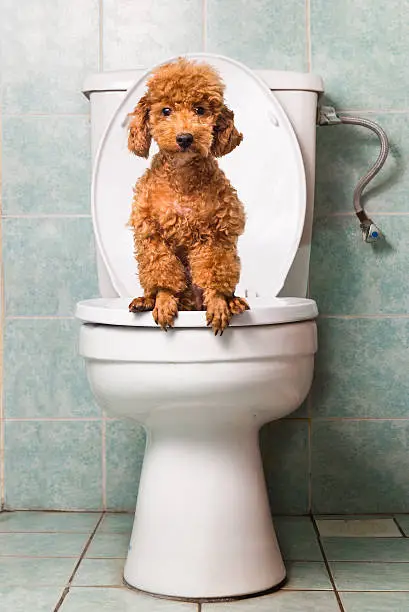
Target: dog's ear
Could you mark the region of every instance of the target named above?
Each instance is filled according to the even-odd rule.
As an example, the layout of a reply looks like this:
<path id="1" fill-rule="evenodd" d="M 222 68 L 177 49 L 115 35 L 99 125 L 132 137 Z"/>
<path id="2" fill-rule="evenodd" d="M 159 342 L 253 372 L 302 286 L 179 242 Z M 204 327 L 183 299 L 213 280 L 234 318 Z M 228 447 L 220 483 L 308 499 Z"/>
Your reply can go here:
<path id="1" fill-rule="evenodd" d="M 128 138 L 128 149 L 138 156 L 147 158 L 149 154 L 149 150 L 151 142 L 151 137 L 149 125 L 149 107 L 147 95 L 144 95 L 139 101 L 133 112 L 129 114 L 130 118 Z"/>
<path id="2" fill-rule="evenodd" d="M 217 119 L 214 129 L 213 142 L 211 148 L 212 154 L 216 157 L 220 157 L 229 153 L 239 145 L 243 139 L 243 135 L 237 130 L 234 124 L 234 113 L 224 105 Z"/>

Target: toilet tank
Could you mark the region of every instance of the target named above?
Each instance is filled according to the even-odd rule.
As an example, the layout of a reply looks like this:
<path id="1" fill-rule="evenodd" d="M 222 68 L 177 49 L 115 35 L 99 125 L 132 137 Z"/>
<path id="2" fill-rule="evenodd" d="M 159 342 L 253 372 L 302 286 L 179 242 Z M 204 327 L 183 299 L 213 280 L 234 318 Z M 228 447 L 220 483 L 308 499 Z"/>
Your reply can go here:
<path id="1" fill-rule="evenodd" d="M 308 290 L 308 279 L 314 202 L 316 133 L 317 100 L 323 90 L 322 78 L 314 74 L 266 70 L 253 71 L 266 83 L 276 96 L 291 122 L 298 140 L 304 162 L 307 192 L 307 206 L 303 233 L 297 253 L 280 295 L 284 297 L 306 297 Z M 145 70 L 141 68 L 133 70 L 104 72 L 89 75 L 84 84 L 83 93 L 90 100 L 91 110 L 91 142 L 92 158 L 94 162 L 100 141 L 112 116 L 133 83 L 141 77 Z M 101 258 L 97 251 L 97 264 L 100 293 L 102 297 L 115 297 L 116 294 Z"/>

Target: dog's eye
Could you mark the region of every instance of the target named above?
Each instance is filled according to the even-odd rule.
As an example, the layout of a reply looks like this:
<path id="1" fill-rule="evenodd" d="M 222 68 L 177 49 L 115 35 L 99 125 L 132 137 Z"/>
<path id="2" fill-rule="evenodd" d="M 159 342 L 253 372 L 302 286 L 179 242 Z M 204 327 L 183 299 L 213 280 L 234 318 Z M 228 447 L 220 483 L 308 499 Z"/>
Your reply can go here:
<path id="1" fill-rule="evenodd" d="M 196 106 L 198 107 L 194 107 L 194 110 L 196 114 L 200 116 L 205 114 L 205 108 L 201 106 Z"/>
<path id="2" fill-rule="evenodd" d="M 161 112 L 163 116 L 167 117 L 168 116 L 170 115 L 172 111 L 171 108 L 167 107 L 163 108 Z"/>

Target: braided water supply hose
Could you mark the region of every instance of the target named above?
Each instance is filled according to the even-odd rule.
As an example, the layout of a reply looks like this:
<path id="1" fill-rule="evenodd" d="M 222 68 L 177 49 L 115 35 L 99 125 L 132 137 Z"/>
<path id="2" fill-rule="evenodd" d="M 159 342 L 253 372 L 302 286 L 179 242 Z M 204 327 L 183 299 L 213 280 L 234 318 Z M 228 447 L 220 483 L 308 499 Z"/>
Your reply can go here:
<path id="1" fill-rule="evenodd" d="M 359 220 L 363 238 L 364 241 L 369 243 L 377 241 L 384 237 L 381 231 L 367 215 L 361 203 L 362 193 L 367 186 L 381 170 L 387 158 L 390 149 L 388 138 L 384 130 L 376 123 L 368 119 L 342 114 L 337 114 L 333 107 L 325 106 L 321 106 L 318 110 L 318 124 L 322 126 L 329 125 L 349 124 L 361 126 L 369 129 L 375 133 L 379 139 L 381 148 L 377 160 L 369 170 L 359 181 L 354 191 L 353 198 L 353 202 L 356 214 Z"/>

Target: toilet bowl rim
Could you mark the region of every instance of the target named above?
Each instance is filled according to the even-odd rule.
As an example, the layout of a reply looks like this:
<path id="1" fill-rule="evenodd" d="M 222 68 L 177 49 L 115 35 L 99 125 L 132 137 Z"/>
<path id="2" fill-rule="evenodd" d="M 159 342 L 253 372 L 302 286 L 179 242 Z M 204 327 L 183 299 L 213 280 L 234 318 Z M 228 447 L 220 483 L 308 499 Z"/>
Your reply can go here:
<path id="1" fill-rule="evenodd" d="M 255 327 L 288 324 L 317 319 L 318 309 L 315 301 L 308 298 L 290 298 L 286 297 L 260 298 L 256 297 L 248 300 L 250 305 L 250 310 L 232 318 L 229 327 L 236 328 Z M 151 329 L 158 330 L 157 326 L 153 320 L 152 313 L 148 312 L 134 314 L 129 312 L 128 308 L 129 298 L 117 298 L 97 298 L 81 301 L 77 303 L 75 315 L 83 324 L 90 323 L 114 327 L 118 326 L 139 329 Z M 179 312 L 174 324 L 174 332 L 179 332 L 185 329 L 198 329 L 207 327 L 205 313 L 201 311 L 183 311 Z"/>

